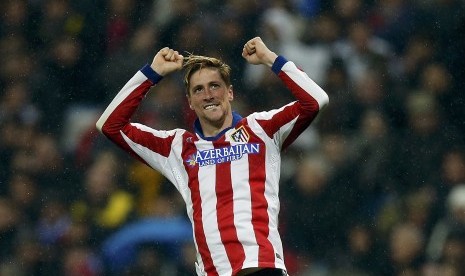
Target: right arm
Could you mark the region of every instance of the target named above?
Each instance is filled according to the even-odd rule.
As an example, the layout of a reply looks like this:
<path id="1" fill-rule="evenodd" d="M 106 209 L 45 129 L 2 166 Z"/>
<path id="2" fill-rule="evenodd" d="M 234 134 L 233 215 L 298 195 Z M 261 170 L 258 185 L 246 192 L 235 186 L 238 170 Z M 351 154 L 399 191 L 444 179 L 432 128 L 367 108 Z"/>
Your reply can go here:
<path id="1" fill-rule="evenodd" d="M 157 131 L 143 125 L 135 123 L 131 123 L 130 119 L 137 109 L 140 103 L 152 86 L 156 84 L 166 75 L 181 68 L 183 57 L 173 50 L 168 48 L 162 48 L 155 56 L 151 65 L 146 65 L 132 77 L 120 91 L 113 100 L 96 123 L 97 129 L 117 145 L 138 159 L 147 164 L 147 161 L 142 158 L 139 152 L 143 148 L 154 152 L 161 156 L 168 157 L 175 132 L 173 131 Z"/>

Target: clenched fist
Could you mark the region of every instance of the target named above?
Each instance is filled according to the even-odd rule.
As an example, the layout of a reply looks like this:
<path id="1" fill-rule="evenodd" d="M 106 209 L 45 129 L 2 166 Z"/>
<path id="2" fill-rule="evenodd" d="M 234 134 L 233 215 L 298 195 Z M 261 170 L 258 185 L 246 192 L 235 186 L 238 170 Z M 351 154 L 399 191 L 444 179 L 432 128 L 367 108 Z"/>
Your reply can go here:
<path id="1" fill-rule="evenodd" d="M 248 63 L 255 64 L 263 64 L 271 67 L 277 57 L 275 53 L 268 49 L 260 37 L 255 37 L 246 43 L 243 48 L 242 55 Z"/>
<path id="2" fill-rule="evenodd" d="M 150 67 L 161 76 L 165 76 L 170 73 L 181 69 L 183 64 L 183 56 L 179 52 L 167 47 L 164 47 L 156 54 Z"/>

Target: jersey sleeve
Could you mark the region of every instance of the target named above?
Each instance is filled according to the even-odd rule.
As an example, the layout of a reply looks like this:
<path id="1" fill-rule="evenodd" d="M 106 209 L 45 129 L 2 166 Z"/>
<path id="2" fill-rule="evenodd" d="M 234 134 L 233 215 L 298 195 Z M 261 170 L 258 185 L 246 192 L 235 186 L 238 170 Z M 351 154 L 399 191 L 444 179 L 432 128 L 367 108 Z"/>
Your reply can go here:
<path id="1" fill-rule="evenodd" d="M 278 145 L 283 149 L 290 145 L 311 123 L 322 109 L 330 102 L 327 93 L 310 78 L 306 73 L 301 70 L 292 62 L 287 60 L 283 56 L 278 56 L 273 65 L 272 70 L 282 81 L 297 100 L 279 109 L 258 113 L 254 117 L 258 123 L 269 137 L 275 140 Z"/>
<path id="2" fill-rule="evenodd" d="M 137 123 L 130 122 L 130 119 L 137 109 L 140 103 L 146 95 L 152 86 L 157 84 L 162 78 L 147 64 L 130 79 L 111 102 L 99 119 L 96 124 L 97 129 L 118 146 L 136 158 L 148 165 L 164 173 L 163 169 L 171 152 L 174 143 L 180 139 L 175 139 L 184 133 L 184 130 L 172 130 L 168 131 L 156 130 L 147 126 Z"/>

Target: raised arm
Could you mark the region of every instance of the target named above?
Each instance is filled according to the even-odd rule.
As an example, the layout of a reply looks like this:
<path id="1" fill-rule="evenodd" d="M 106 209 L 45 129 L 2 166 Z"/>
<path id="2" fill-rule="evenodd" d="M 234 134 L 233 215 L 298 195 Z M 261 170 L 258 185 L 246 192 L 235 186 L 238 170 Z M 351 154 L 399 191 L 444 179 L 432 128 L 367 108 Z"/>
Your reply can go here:
<path id="1" fill-rule="evenodd" d="M 243 47 L 242 55 L 248 63 L 256 65 L 265 65 L 271 68 L 285 83 L 290 90 L 291 90 L 298 100 L 305 104 L 305 100 L 309 100 L 307 94 L 311 95 L 320 105 L 316 108 L 320 109 L 328 103 L 328 95 L 302 71 L 296 68 L 293 63 L 285 64 L 289 62 L 283 57 L 278 57 L 278 55 L 269 49 L 259 36 L 254 38 L 249 40 Z M 307 90 L 308 94 L 294 93 L 297 92 L 295 84 Z M 297 81 L 302 81 L 296 84 L 295 82 Z M 295 77 L 290 79 L 287 77 Z"/>
<path id="2" fill-rule="evenodd" d="M 145 66 L 133 76 L 119 92 L 109 105 L 96 123 L 97 129 L 113 142 L 140 160 L 147 163 L 143 156 L 136 149 L 141 146 L 150 149 L 160 155 L 168 155 L 173 134 L 166 131 L 157 131 L 136 123 L 130 123 L 130 119 L 137 109 L 140 103 L 151 87 L 159 82 L 162 78 L 170 73 L 182 68 L 183 57 L 176 51 L 166 47 L 157 52 L 151 64 Z"/>
<path id="3" fill-rule="evenodd" d="M 259 36 L 248 41 L 243 48 L 242 55 L 248 63 L 258 65 L 262 64 L 271 67 L 272 71 L 279 77 L 296 98 L 295 102 L 291 103 L 280 109 L 265 113 L 258 113 L 257 118 L 259 123 L 265 131 L 271 137 L 276 138 L 280 145 L 284 148 L 294 141 L 310 124 L 314 120 L 321 109 L 328 104 L 329 100 L 328 96 L 324 90 L 319 86 L 304 72 L 298 68 L 293 62 L 286 60 L 283 56 L 279 56 L 268 48 Z M 274 95 L 263 95 L 271 98 Z"/>

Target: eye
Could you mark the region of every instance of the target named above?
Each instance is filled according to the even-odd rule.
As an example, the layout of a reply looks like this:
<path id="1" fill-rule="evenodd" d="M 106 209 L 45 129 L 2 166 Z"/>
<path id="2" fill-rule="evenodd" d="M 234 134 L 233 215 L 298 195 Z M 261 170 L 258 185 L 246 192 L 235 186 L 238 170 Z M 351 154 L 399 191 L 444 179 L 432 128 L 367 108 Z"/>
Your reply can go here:
<path id="1" fill-rule="evenodd" d="M 199 87 L 194 88 L 193 92 L 195 93 L 199 93 L 203 91 L 203 89 L 200 85 Z"/>
<path id="2" fill-rule="evenodd" d="M 220 85 L 215 83 L 213 83 L 212 85 L 211 83 L 211 88 L 214 89 L 216 89 L 220 87 Z"/>

